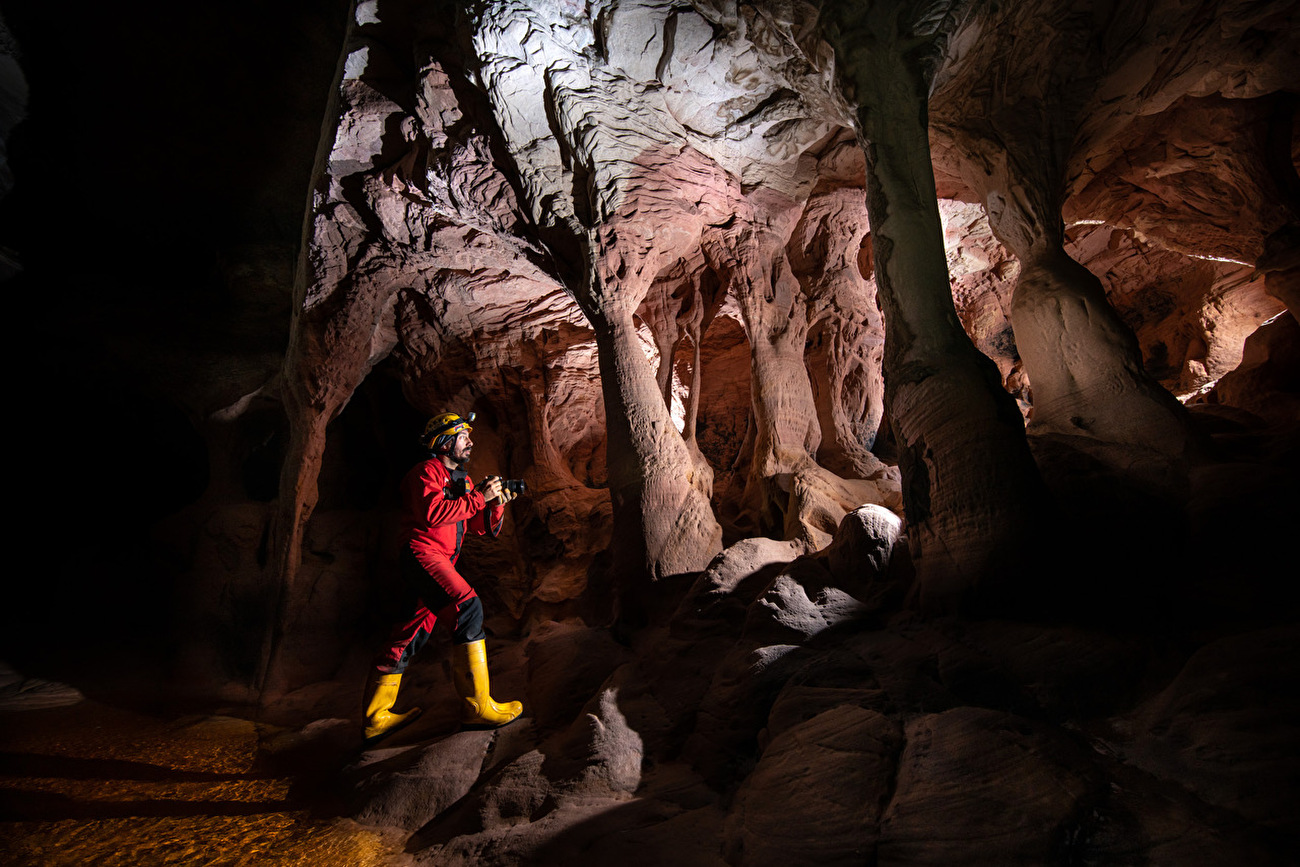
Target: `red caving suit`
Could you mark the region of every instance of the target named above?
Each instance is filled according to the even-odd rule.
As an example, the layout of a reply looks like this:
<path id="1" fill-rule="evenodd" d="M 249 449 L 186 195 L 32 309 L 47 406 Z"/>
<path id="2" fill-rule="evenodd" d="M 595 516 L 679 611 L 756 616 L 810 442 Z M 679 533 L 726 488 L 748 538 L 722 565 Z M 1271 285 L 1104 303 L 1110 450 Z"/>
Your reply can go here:
<path id="1" fill-rule="evenodd" d="M 411 618 L 395 627 L 390 645 L 376 660 L 377 669 L 385 673 L 400 673 L 425 642 L 440 614 L 454 632 L 458 613 L 469 600 L 477 598 L 475 591 L 454 568 L 465 531 L 497 537 L 502 525 L 505 509 L 499 501 L 487 507 L 483 494 L 472 489 L 459 496 L 449 488 L 454 476 L 438 458 L 430 458 L 410 469 L 401 483 L 400 492 L 403 511 L 404 569 L 419 591 L 419 603 Z M 464 474 L 465 488 L 472 488 L 472 480 Z"/>

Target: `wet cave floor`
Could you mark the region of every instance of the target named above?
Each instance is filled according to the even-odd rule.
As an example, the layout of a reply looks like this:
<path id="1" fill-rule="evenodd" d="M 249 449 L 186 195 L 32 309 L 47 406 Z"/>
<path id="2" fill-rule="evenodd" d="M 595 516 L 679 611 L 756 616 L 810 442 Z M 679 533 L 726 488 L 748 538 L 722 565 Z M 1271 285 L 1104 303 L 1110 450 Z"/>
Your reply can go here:
<path id="1" fill-rule="evenodd" d="M 89 700 L 69 706 L 0 713 L 0 865 L 42 865 L 356 865 L 366 867 L 404 863 L 400 840 L 387 839 L 346 819 L 326 818 L 310 783 L 259 763 L 259 727 L 250 721 L 226 716 L 158 717 Z"/>

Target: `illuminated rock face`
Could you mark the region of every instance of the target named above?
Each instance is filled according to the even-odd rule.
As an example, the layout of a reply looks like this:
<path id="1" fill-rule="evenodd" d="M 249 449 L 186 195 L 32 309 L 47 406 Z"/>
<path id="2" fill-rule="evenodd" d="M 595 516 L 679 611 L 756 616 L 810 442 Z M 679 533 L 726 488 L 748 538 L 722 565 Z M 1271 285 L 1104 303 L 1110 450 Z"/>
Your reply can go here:
<path id="1" fill-rule="evenodd" d="M 846 863 L 1288 863 L 1297 832 L 1294 710 L 1273 697 L 1294 694 L 1295 589 L 1271 580 L 1292 533 L 1296 422 L 1296 189 L 1294 11 L 1282 4 L 890 3 L 803 3 L 641 0 L 448 3 L 364 0 L 352 9 L 306 207 L 285 353 L 223 347 L 216 373 L 187 354 L 135 350 L 202 432 L 210 460 L 206 493 L 160 529 L 181 577 L 184 687 L 227 702 L 254 701 L 279 721 L 352 716 L 395 572 L 395 489 L 428 414 L 476 411 L 474 472 L 526 479 L 500 540 L 467 539 L 462 569 L 485 597 L 495 689 L 528 709 L 508 730 L 454 734 L 456 704 L 435 641 L 406 677 L 401 702 L 425 706 L 423 719 L 347 772 L 358 820 L 411 833 L 406 848 L 423 863 L 588 863 L 598 860 L 747 864 Z M 245 295 L 288 285 L 288 257 L 231 252 Z"/>
<path id="2" fill-rule="evenodd" d="M 330 424 L 369 376 L 397 376 L 404 399 L 420 413 L 473 409 L 480 414 L 478 471 L 525 477 L 532 497 L 517 507 L 504 551 L 479 554 L 513 618 L 535 605 L 581 607 L 593 567 L 619 588 L 701 570 L 727 540 L 763 534 L 822 548 L 859 495 L 909 514 L 909 539 L 926 605 L 959 608 L 987 582 L 1028 574 L 1047 508 L 1017 416 L 1029 417 L 1029 434 L 1056 438 L 1037 458 L 1071 449 L 1176 500 L 1185 459 L 1203 446 L 1170 390 L 1195 394 L 1236 365 L 1245 334 L 1282 308 L 1250 266 L 1287 221 L 1276 164 L 1281 46 L 1256 57 L 1229 36 L 1160 28 L 1162 10 L 1107 25 L 1107 40 L 1085 48 L 1087 19 L 1038 3 L 942 22 L 912 10 L 933 51 L 887 59 L 911 22 L 842 11 L 824 23 L 842 42 L 838 64 L 809 7 L 653 3 L 501 3 L 456 15 L 430 15 L 419 5 L 361 3 L 351 24 L 312 194 L 282 389 L 291 429 L 272 547 L 289 621 L 319 567 L 300 556 L 319 494 Z M 922 96 L 931 79 L 935 190 L 928 192 L 929 161 L 907 163 L 926 143 Z M 1179 74 L 1139 66 L 1139 48 L 1182 56 Z M 912 95 L 878 88 L 891 67 L 914 65 Z M 1023 93 L 970 86 L 986 78 L 1051 82 Z M 983 35 L 985 31 L 1039 34 L 1034 51 Z M 1278 16 L 1259 12 L 1258 33 L 1285 33 Z M 845 478 L 873 481 L 871 493 L 845 493 Z M 1131 83 L 1142 95 L 1133 105 L 1117 97 Z M 856 122 L 872 145 L 865 152 L 852 131 Z"/>
<path id="3" fill-rule="evenodd" d="M 410 846 L 431 863 L 589 858 L 617 839 L 737 863 L 1033 863 L 1071 857 L 1229 858 L 1238 849 L 1271 859 L 1267 833 L 1251 827 L 1175 844 L 1151 844 L 1165 823 L 1194 828 L 1214 805 L 1245 803 L 1221 767 L 1201 768 L 1154 723 L 1135 733 L 1116 721 L 1138 704 L 1154 720 L 1174 700 L 1137 682 L 1150 650 L 1095 628 L 1157 610 L 1187 564 L 1172 539 L 1211 523 L 1229 496 L 1208 471 L 1188 471 L 1218 447 L 1175 396 L 1202 393 L 1240 362 L 1244 337 L 1283 308 L 1290 259 L 1277 255 L 1272 297 L 1256 261 L 1285 234 L 1289 214 L 1264 141 L 1276 122 L 1279 48 L 1253 69 L 1239 44 L 1162 9 L 1105 24 L 1051 4 L 1016 4 L 962 19 L 844 6 L 818 31 L 809 6 L 500 2 L 398 32 L 384 7 L 362 4 L 350 35 L 332 154 L 316 183 L 287 380 L 304 446 L 280 494 L 285 528 L 310 517 L 323 427 L 371 370 L 396 370 L 406 399 L 425 414 L 447 405 L 480 411 L 485 467 L 528 478 L 533 499 L 516 505 L 505 554 L 469 548 L 511 617 L 525 625 L 533 728 L 500 737 L 504 748 L 456 806 L 426 817 Z M 893 611 L 1041 612 L 1044 605 L 1087 624 L 1076 631 L 893 623 Z M 1275 326 L 1214 395 L 1275 421 L 1246 395 L 1286 362 Z M 359 814 L 383 823 L 393 791 L 438 789 L 405 770 L 361 784 Z M 596 623 L 617 623 L 617 635 L 656 619 L 663 628 L 642 655 L 628 657 Z M 1056 724 L 1075 715 L 1112 720 L 1103 757 Z M 1112 520 L 1157 528 L 1167 541 L 1097 541 L 1097 528 Z M 1209 779 L 1200 798 L 1175 792 L 1159 811 L 1148 805 L 1172 781 Z M 1258 12 L 1249 25 L 1284 43 L 1284 18 Z M 286 565 L 289 611 L 305 578 Z M 1249 804 L 1261 823 L 1277 827 L 1271 803 Z M 1178 55 L 1167 67 L 1140 64 L 1143 53 Z M 1155 780 L 1115 757 L 1131 749 Z M 381 93 L 415 93 L 405 107 Z M 415 63 L 386 57 L 407 45 Z"/>
<path id="4" fill-rule="evenodd" d="M 593 554 L 610 546 L 619 584 L 699 571 L 721 548 L 721 517 L 732 534 L 800 532 L 801 486 L 778 480 L 794 472 L 813 472 L 821 445 L 836 470 L 853 475 L 887 475 L 868 449 L 883 413 L 879 370 L 880 322 L 858 254 L 868 227 L 860 193 L 862 152 L 846 133 L 846 113 L 826 84 L 828 54 L 804 57 L 789 20 L 759 12 L 679 9 L 669 4 L 618 5 L 592 16 L 561 5 L 492 4 L 459 21 L 423 21 L 418 40 L 373 4 L 361 4 L 346 52 L 332 141 L 314 190 L 294 333 L 286 368 L 294 449 L 280 489 L 287 585 L 302 586 L 295 533 L 314 507 L 327 423 L 378 362 L 398 369 L 406 399 L 426 414 L 448 406 L 480 413 L 481 468 L 528 480 L 538 546 L 513 538 L 521 553 L 497 585 L 516 617 L 531 600 L 560 606 L 581 596 Z M 420 54 L 419 70 L 400 81 L 394 39 Z M 805 537 L 826 541 L 846 508 L 835 505 Z M 814 327 L 821 355 L 811 377 L 804 355 Z M 398 89 L 415 95 L 405 109 L 385 95 Z M 808 256 L 809 243 L 832 254 Z"/>

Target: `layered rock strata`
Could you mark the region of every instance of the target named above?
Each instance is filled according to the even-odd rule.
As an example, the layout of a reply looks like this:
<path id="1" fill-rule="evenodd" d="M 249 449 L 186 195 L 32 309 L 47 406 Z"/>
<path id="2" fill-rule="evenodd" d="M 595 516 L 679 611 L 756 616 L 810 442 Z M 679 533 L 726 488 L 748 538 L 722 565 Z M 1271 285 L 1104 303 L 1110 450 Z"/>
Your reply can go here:
<path id="1" fill-rule="evenodd" d="M 1032 430 L 1095 441 L 1088 458 L 1111 466 L 1125 489 L 1135 484 L 1179 495 L 1179 469 L 1134 465 L 1125 449 L 1181 456 L 1194 439 L 1183 411 L 1147 368 L 1179 388 L 1201 388 L 1234 362 L 1231 338 L 1177 338 L 1151 330 L 1155 316 L 1115 294 L 1125 282 L 1145 279 L 1139 256 L 1108 266 L 1105 283 L 1070 257 L 1110 258 L 1131 243 L 1188 250 L 1146 207 L 1121 216 L 1119 143 L 1146 135 L 1179 99 L 1254 99 L 1283 80 L 1275 71 L 1246 82 L 1215 73 L 1207 56 L 1248 65 L 1230 36 L 1217 37 L 1191 21 L 1178 54 L 1192 72 L 1155 74 L 1139 108 L 1116 106 L 1108 95 L 1138 74 L 1132 45 L 1169 46 L 1182 37 L 1155 27 L 1158 13 L 1111 23 L 1103 57 L 1040 47 L 1079 44 L 1083 18 L 1031 5 L 989 13 L 921 4 L 884 17 L 877 8 L 487 3 L 452 15 L 419 6 L 358 5 L 325 143 L 301 260 L 296 318 L 282 384 L 291 424 L 273 545 L 280 593 L 277 636 L 308 628 L 302 603 L 317 579 L 301 557 L 328 429 L 361 384 L 376 371 L 397 371 L 406 400 L 424 413 L 465 403 L 481 413 L 486 461 L 529 479 L 535 492 L 508 551 L 488 557 L 504 573 L 495 589 L 516 618 L 530 605 L 586 605 L 579 600 L 592 577 L 617 597 L 621 586 L 699 571 L 728 539 L 761 533 L 824 547 L 842 516 L 865 499 L 906 509 L 922 604 L 940 610 L 1012 593 L 1050 513 L 1035 462 L 1068 465 L 1057 445 L 1034 456 L 1025 448 L 1022 415 Z M 1229 265 L 1182 267 L 1180 316 L 1208 316 L 1207 305 L 1240 310 L 1236 334 L 1273 314 L 1258 278 L 1241 284 Z M 733 345 L 738 324 L 748 351 L 749 401 L 723 397 L 707 381 L 723 345 Z M 1236 244 L 1243 262 L 1262 248 L 1282 212 L 1261 207 L 1239 243 L 1220 233 L 1216 253 Z M 974 77 L 1052 82 L 1028 109 L 1027 96 L 961 86 Z M 1265 191 L 1271 181 L 1249 138 L 1238 138 L 1231 165 Z M 1039 33 L 1040 51 L 1020 51 L 980 32 Z M 1100 219 L 1114 227 L 1105 251 L 1060 218 L 1089 226 Z M 982 201 L 993 218 L 936 203 L 937 193 Z M 937 172 L 927 154 L 926 106 L 936 111 Z M 1286 19 L 1264 10 L 1249 19 L 1269 33 Z M 1066 322 L 1029 312 L 1092 310 Z M 279 636 L 268 643 L 262 667 L 274 670 Z M 1152 365 L 1182 353 L 1177 375 Z M 1049 488 L 1072 497 L 1049 467 Z"/>

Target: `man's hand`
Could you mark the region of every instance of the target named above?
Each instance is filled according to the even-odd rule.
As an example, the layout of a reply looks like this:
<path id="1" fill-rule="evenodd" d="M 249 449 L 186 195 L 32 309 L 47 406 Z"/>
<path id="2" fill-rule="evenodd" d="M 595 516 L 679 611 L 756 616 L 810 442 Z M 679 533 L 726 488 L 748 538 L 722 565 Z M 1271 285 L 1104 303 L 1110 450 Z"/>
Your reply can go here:
<path id="1" fill-rule="evenodd" d="M 517 497 L 518 493 L 504 488 L 501 478 L 497 476 L 489 476 L 484 479 L 479 489 L 484 494 L 485 502 L 491 502 L 498 499 L 502 505 L 508 503 Z"/>
<path id="2" fill-rule="evenodd" d="M 481 484 L 480 489 L 484 496 L 485 502 L 491 502 L 502 498 L 503 492 L 500 476 L 488 476 Z"/>

